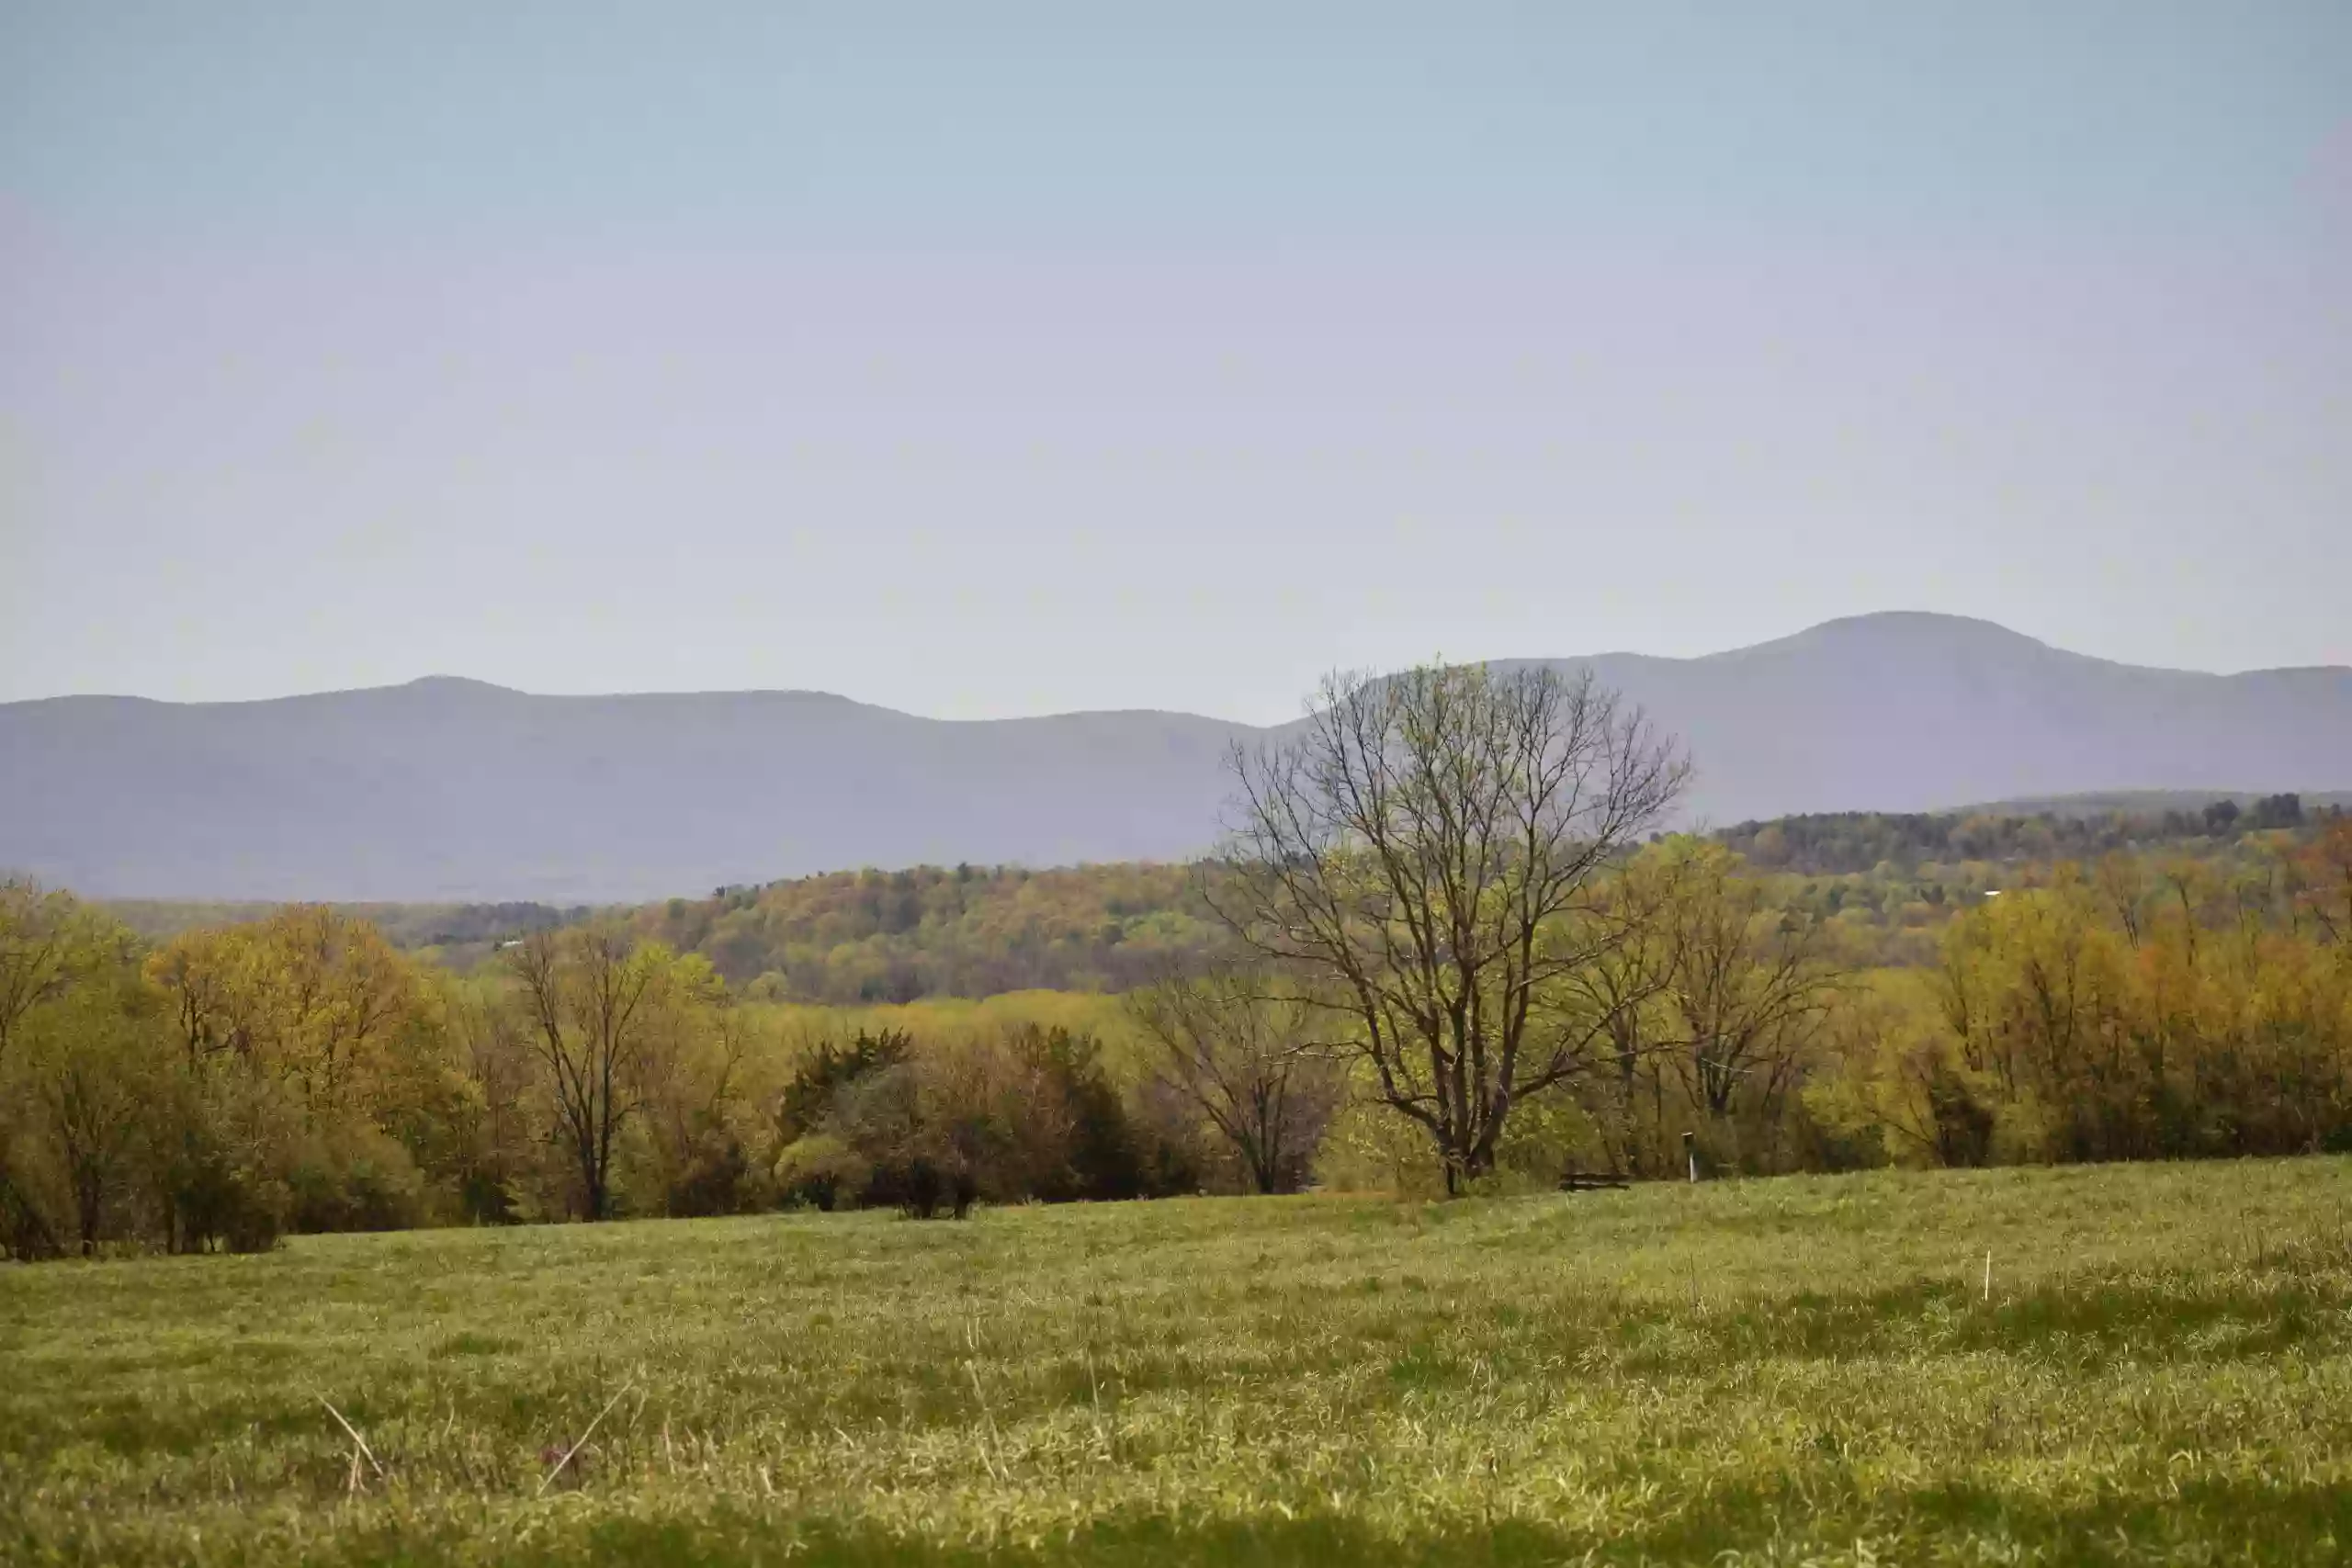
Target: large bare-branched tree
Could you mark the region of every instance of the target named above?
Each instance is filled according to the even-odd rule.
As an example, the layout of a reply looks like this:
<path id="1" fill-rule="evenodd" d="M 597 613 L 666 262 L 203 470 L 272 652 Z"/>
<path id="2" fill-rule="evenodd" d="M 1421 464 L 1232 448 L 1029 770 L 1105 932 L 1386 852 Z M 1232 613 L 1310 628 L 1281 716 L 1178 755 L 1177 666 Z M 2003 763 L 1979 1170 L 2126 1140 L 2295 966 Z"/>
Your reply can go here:
<path id="1" fill-rule="evenodd" d="M 1669 998 L 1681 1051 L 1679 1063 L 1692 1102 L 1721 1126 L 1744 1096 L 1770 1121 L 1796 1082 L 1804 1046 L 1817 1030 L 1840 976 L 1825 956 L 1821 922 L 1796 910 L 1772 908 L 1767 886 L 1743 873 L 1736 855 L 1708 846 L 1686 855 L 1679 865 L 1662 932 L 1668 960 Z"/>
<path id="2" fill-rule="evenodd" d="M 1262 976 L 1221 964 L 1196 975 L 1170 974 L 1127 995 L 1129 1010 L 1153 1048 L 1156 1076 L 1230 1143 L 1256 1192 L 1293 1192 L 1304 1186 L 1317 1145 L 1341 1098 L 1344 1076 L 1329 1054 L 1314 1049 L 1320 1033 L 1311 1006 L 1299 999 L 1272 993 Z"/>
<path id="3" fill-rule="evenodd" d="M 1498 1139 L 1518 1102 L 1577 1077 L 1602 1056 L 1610 1021 L 1570 993 L 1567 980 L 1633 938 L 1638 913 L 1600 895 L 1613 866 L 1671 807 L 1689 773 L 1675 745 L 1586 673 L 1566 677 L 1546 667 L 1433 666 L 1390 677 L 1333 677 L 1301 726 L 1261 750 L 1234 752 L 1239 792 L 1224 874 L 1209 881 L 1210 902 L 1245 944 L 1276 966 L 1308 979 L 1305 991 L 1334 998 L 1349 1025 L 1343 1040 L 1367 1061 L 1377 1099 L 1422 1125 L 1435 1144 L 1450 1187 L 1492 1168 Z"/>
<path id="4" fill-rule="evenodd" d="M 531 933 L 509 956 L 554 1105 L 560 1135 L 579 1173 L 584 1217 L 601 1221 L 612 1213 L 612 1179 L 616 1135 L 639 1107 L 641 1081 L 667 957 L 658 950 L 638 948 L 625 932 L 608 926 Z"/>
<path id="5" fill-rule="evenodd" d="M 1652 848 L 1630 859 L 1598 895 L 1619 939 L 1563 978 L 1564 1010 L 1590 1019 L 1602 1032 L 1607 1071 L 1580 1088 L 1610 1169 L 1647 1177 L 1665 1168 L 1659 1134 L 1666 1121 L 1665 1087 L 1657 1058 L 1670 1047 L 1671 1034 L 1658 1021 L 1654 1000 L 1666 995 L 1673 979 L 1672 949 L 1668 938 L 1679 870 L 1672 858 Z"/>

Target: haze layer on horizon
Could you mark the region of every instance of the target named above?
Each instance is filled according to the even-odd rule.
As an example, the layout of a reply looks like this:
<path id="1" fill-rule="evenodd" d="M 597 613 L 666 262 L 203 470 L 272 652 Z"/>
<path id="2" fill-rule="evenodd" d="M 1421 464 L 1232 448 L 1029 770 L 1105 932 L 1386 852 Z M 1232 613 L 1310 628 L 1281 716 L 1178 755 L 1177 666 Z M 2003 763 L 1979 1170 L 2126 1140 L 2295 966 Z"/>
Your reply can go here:
<path id="1" fill-rule="evenodd" d="M 2352 660 L 2352 9 L 2328 0 L 2248 3 L 1703 6 L 1196 6 L 1150 19 L 1098 6 L 112 6 L 30 1 L 0 15 L 0 700 L 86 691 L 220 700 L 461 674 L 537 693 L 810 687 L 941 717 L 1157 706 L 1266 723 L 1291 716 L 1319 671 L 1452 658 L 1711 652 L 1877 608 L 1973 614 L 2103 658 L 2215 671 Z"/>

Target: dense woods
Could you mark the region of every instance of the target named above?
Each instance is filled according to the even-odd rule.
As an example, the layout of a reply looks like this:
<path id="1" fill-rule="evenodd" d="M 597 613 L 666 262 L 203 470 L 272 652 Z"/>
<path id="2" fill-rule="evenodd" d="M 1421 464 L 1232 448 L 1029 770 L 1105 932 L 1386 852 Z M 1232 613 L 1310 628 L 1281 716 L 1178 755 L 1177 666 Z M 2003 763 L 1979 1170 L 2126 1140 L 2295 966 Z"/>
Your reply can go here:
<path id="1" fill-rule="evenodd" d="M 680 952 L 700 953 L 729 984 L 757 998 L 844 1006 L 1027 990 L 1123 990 L 1148 980 L 1173 953 L 1196 953 L 1215 942 L 1215 928 L 1186 866 L 1135 863 L 1048 870 L 962 866 L 840 873 L 756 886 L 730 886 L 638 907 L 595 910 L 533 903 L 339 907 L 378 926 L 395 944 L 463 968 L 534 931 L 595 919 L 616 923 Z M 107 907 L 141 935 L 158 940 L 193 926 L 235 923 L 266 916 L 267 907 L 125 899 Z"/>
<path id="2" fill-rule="evenodd" d="M 1046 871 L 966 866 L 844 874 L 719 891 L 705 900 L 673 899 L 631 912 L 631 928 L 677 948 L 706 953 L 720 974 L 761 998 L 829 1003 L 903 1002 L 936 995 L 978 996 L 1025 989 L 1124 991 L 1151 979 L 1175 956 L 1196 954 L 1216 942 L 1217 931 L 1189 866 L 1127 864 Z"/>
<path id="3" fill-rule="evenodd" d="M 1913 874 L 1924 866 L 2082 861 L 2115 852 L 2215 851 L 2266 832 L 2324 824 L 2344 816 L 2344 807 L 2329 803 L 2307 810 L 2301 795 L 2285 794 L 2256 798 L 2242 807 L 2234 798 L 2215 799 L 2191 810 L 2180 807 L 2121 806 L 2101 810 L 2045 810 L 2025 815 L 1991 810 L 1939 814 L 1854 813 L 1819 814 L 1740 824 L 1714 837 L 1762 868 L 1815 874 L 1863 873 L 1882 868 Z"/>
<path id="4" fill-rule="evenodd" d="M 965 866 L 834 873 L 609 910 L 535 903 L 335 906 L 376 926 L 391 944 L 452 968 L 469 969 L 530 932 L 601 918 L 683 953 L 699 953 L 738 994 L 758 1000 L 840 1007 L 1034 990 L 1121 992 L 1150 982 L 1172 962 L 1205 962 L 1227 936 L 1204 901 L 1195 867 L 1125 863 L 1048 870 Z M 1773 898 L 1835 918 L 1843 957 L 1854 965 L 1932 963 L 1937 928 L 1983 893 L 2046 875 L 2056 864 L 2119 852 L 2189 859 L 2241 871 L 2261 864 L 2282 814 L 2289 832 L 2313 830 L 2343 815 L 2342 805 L 2308 806 L 2290 795 L 2189 807 L 2126 801 L 2110 808 L 1921 815 L 1863 813 L 1803 816 L 1740 825 L 1711 835 L 1761 874 L 1776 874 Z M 273 907 L 116 899 L 103 908 L 141 937 L 158 942 L 192 927 L 238 924 L 266 918 Z"/>
<path id="5" fill-rule="evenodd" d="M 1338 1186 L 1422 1191 L 1552 1184 L 1566 1170 L 1679 1177 L 1688 1133 L 1707 1172 L 2216 1156 L 2352 1148 L 2352 819 L 2279 797 L 2236 810 L 2154 817 L 1797 818 L 1703 839 L 1562 825 L 1564 859 L 1491 875 L 1461 906 L 1497 922 L 1429 942 L 1430 975 L 1364 1010 L 1343 995 L 1351 978 L 1250 918 L 1296 911 L 1279 885 L 1237 903 L 1250 863 L 848 874 L 620 911 L 526 907 L 379 913 L 311 906 L 141 922 L 19 878 L 0 886 L 0 1246 L 9 1257 L 267 1247 L 283 1232 L 854 1205 L 953 1216 L 973 1205 Z M 1372 934 L 1406 914 L 1399 886 L 1342 855 L 1323 884 Z M 1449 1072 L 1457 1014 L 1499 1074 L 1442 1104 L 1415 1063 Z M 1591 710 L 1588 784 L 1649 758 L 1609 710 Z M 1436 1021 L 1398 1052 L 1370 1038 L 1399 1007 Z M 1457 818 L 1431 862 L 1448 875 L 1467 845 Z M 1321 840 L 1276 846 L 1295 871 Z"/>

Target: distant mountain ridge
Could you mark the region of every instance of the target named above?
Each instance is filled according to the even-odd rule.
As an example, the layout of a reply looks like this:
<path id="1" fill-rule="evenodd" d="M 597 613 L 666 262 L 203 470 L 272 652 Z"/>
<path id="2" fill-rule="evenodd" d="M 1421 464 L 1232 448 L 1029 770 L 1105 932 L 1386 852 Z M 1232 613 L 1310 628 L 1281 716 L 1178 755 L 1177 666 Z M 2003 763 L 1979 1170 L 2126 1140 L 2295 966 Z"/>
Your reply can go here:
<path id="1" fill-rule="evenodd" d="M 643 898 L 860 865 L 1077 863 L 1188 857 L 1214 842 L 1228 786 L 1225 753 L 1279 732 L 1193 715 L 1123 710 L 991 721 L 931 720 L 815 691 L 542 697 L 456 677 L 433 677 L 399 686 L 225 705 L 87 695 L 0 705 L 0 863 L 95 896 L 414 900 Z M 1984 621 L 1899 612 L 1834 621 L 1775 641 L 1688 660 L 1623 653 L 1539 661 L 1569 671 L 1588 667 L 1681 739 L 1700 768 L 1685 817 L 1715 825 L 1805 811 L 1945 809 L 1962 803 L 2132 790 L 2316 792 L 2352 786 L 2352 670 L 2335 668 L 2210 674 L 2126 666 L 2064 651 Z"/>

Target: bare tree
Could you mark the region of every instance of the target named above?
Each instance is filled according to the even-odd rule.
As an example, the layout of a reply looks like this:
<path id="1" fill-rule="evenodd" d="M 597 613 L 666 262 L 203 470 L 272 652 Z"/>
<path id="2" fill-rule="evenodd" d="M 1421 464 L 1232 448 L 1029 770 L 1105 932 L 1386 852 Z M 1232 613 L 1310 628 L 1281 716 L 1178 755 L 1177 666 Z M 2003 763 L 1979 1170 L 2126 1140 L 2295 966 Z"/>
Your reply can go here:
<path id="1" fill-rule="evenodd" d="M 609 927 L 533 932 L 509 956 L 536 1033 L 535 1047 L 549 1080 L 560 1137 L 580 1173 L 585 1218 L 601 1221 L 611 1213 L 612 1157 L 616 1134 L 639 1107 L 639 1063 L 647 1046 L 650 995 L 664 969 L 658 954 L 635 949 L 627 933 Z"/>
<path id="2" fill-rule="evenodd" d="M 460 1151 L 462 1189 L 468 1213 L 477 1219 L 511 1218 L 512 1181 L 522 1170 L 527 1144 L 536 1141 L 526 1109 L 527 1094 L 538 1066 L 537 1026 L 518 1004 L 519 997 L 496 984 L 470 979 L 449 982 L 445 1017 L 459 1069 L 475 1092 L 457 1099 L 447 1115 Z"/>
<path id="3" fill-rule="evenodd" d="M 1562 1008 L 1589 1020 L 1600 1031 L 1609 1069 L 1581 1089 L 1611 1168 L 1642 1177 L 1665 1169 L 1668 1153 L 1662 1141 L 1667 1117 L 1660 1055 L 1672 1050 L 1673 1034 L 1657 1016 L 1655 1002 L 1669 989 L 1673 970 L 1666 916 L 1677 889 L 1679 864 L 1674 857 L 1645 853 L 1632 859 L 1597 895 L 1610 913 L 1620 940 L 1562 978 Z"/>
<path id="4" fill-rule="evenodd" d="M 1672 1010 L 1679 1024 L 1681 1070 L 1693 1104 L 1720 1126 L 1726 1123 L 1744 1089 L 1768 1120 L 1796 1078 L 1802 1050 L 1827 1007 L 1837 975 L 1821 953 L 1821 924 L 1800 912 L 1770 910 L 1762 882 L 1742 875 L 1737 857 L 1717 848 L 1700 848 L 1677 868 L 1664 931 Z"/>
<path id="5" fill-rule="evenodd" d="M 1344 1076 L 1328 1055 L 1314 1051 L 1315 1020 L 1306 1003 L 1269 993 L 1258 976 L 1221 964 L 1194 978 L 1170 974 L 1128 995 L 1129 1011 L 1156 1050 L 1159 1079 L 1209 1122 L 1234 1147 L 1258 1193 L 1294 1191 L 1303 1186 L 1317 1145 L 1344 1091 Z"/>
<path id="6" fill-rule="evenodd" d="M 666 1213 L 700 1213 L 710 1202 L 730 1207 L 735 1199 L 733 1176 L 715 1184 L 718 1170 L 706 1162 L 730 1146 L 741 1150 L 730 1126 L 744 1062 L 752 1043 L 750 1028 L 715 973 L 695 957 L 681 960 L 661 1004 L 652 1010 L 637 1078 Z"/>
<path id="7" fill-rule="evenodd" d="M 1210 883 L 1211 906 L 1249 948 L 1333 995 L 1349 1025 L 1346 1040 L 1371 1067 L 1376 1098 L 1425 1128 L 1444 1165 L 1449 1190 L 1492 1168 L 1498 1139 L 1517 1102 L 1572 1079 L 1591 1066 L 1609 1021 L 1565 998 L 1563 981 L 1628 942 L 1634 926 L 1599 894 L 1615 861 L 1668 811 L 1687 779 L 1687 764 L 1642 716 L 1584 674 L 1566 678 L 1546 668 L 1428 667 L 1389 678 L 1335 677 L 1291 738 L 1233 758 L 1240 789 L 1227 871 Z"/>

